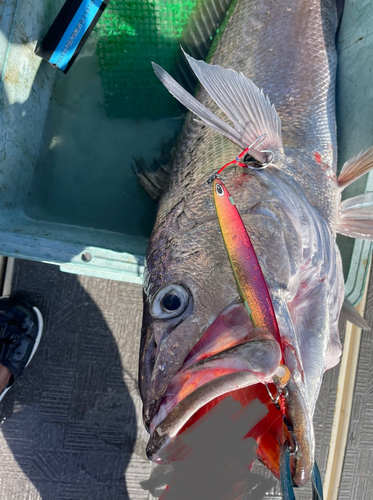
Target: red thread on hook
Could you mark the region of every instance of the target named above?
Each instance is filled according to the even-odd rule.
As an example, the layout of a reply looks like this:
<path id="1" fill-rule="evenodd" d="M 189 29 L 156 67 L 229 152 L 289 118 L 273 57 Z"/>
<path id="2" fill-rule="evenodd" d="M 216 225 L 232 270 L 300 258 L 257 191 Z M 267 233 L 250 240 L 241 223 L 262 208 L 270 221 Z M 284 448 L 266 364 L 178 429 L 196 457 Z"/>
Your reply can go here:
<path id="1" fill-rule="evenodd" d="M 285 407 L 285 398 L 284 394 L 280 394 L 279 400 L 279 404 L 281 409 L 282 414 L 285 415 L 286 408 Z"/>
<path id="2" fill-rule="evenodd" d="M 238 161 L 240 159 L 244 157 L 248 152 L 250 148 L 246 148 L 245 150 L 241 152 L 241 154 L 234 160 L 226 164 L 219 170 L 215 173 L 218 175 L 227 167 L 234 164 L 244 168 L 247 168 L 247 165 Z"/>

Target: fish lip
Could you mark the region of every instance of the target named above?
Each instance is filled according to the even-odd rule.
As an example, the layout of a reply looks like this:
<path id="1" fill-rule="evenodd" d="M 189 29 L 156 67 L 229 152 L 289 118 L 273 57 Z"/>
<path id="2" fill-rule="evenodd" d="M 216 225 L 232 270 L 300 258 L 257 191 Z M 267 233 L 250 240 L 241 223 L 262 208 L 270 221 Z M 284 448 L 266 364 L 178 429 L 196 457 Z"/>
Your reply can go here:
<path id="1" fill-rule="evenodd" d="M 143 422 L 146 429 L 150 434 L 151 431 L 152 423 L 158 412 L 165 394 L 165 392 L 159 397 L 154 392 L 150 392 L 147 396 L 145 392 L 146 388 L 143 385 L 145 379 L 141 370 L 141 364 L 145 365 L 140 356 L 139 375 L 139 382 L 141 397 L 144 404 L 143 407 Z M 248 321 L 250 321 L 247 315 L 247 313 L 243 306 L 242 300 L 237 296 L 230 304 L 220 311 L 212 322 L 205 326 L 201 329 L 199 339 L 186 356 L 180 368 L 168 382 L 168 386 L 176 378 L 184 368 L 188 360 L 190 353 L 194 351 L 195 348 L 210 328 L 226 311 L 235 306 L 239 306 L 243 308 L 244 314 Z M 175 329 L 183 320 L 179 320 L 176 324 L 174 320 L 173 329 Z M 146 351 L 146 344 L 140 347 L 140 353 Z M 144 308 L 144 314 L 146 313 L 150 316 L 148 312 Z M 151 378 L 148 383 L 150 387 Z"/>
<path id="2" fill-rule="evenodd" d="M 246 368 L 232 366 L 231 371 L 205 382 L 204 381 L 183 398 L 166 410 L 165 416 L 154 424 L 162 407 L 162 399 L 150 423 L 150 436 L 147 448 L 147 455 L 150 460 L 157 462 L 162 462 L 161 455 L 168 445 L 197 410 L 214 399 L 229 392 L 255 384 L 270 382 L 281 361 L 281 347 L 271 334 L 253 326 L 245 308 L 242 302 L 235 300 L 219 313 L 216 319 L 211 325 L 210 336 L 205 344 L 198 348 L 199 341 L 185 359 L 181 367 L 171 380 L 169 386 L 180 374 L 190 371 L 194 373 L 203 372 L 203 362 L 215 361 L 219 356 L 225 357 L 228 353 L 232 354 L 232 349 L 248 346 L 249 349 L 253 348 L 253 354 L 259 354 L 259 360 L 256 364 L 249 356 Z M 266 356 L 261 358 L 260 350 L 264 344 Z M 223 332 L 229 336 L 222 342 L 220 337 Z M 174 397 L 176 399 L 184 386 L 183 383 Z M 220 341 L 219 348 L 214 348 L 218 337 Z M 214 323 L 219 319 L 221 323 Z"/>
<path id="3" fill-rule="evenodd" d="M 255 383 L 270 383 L 280 363 L 281 357 L 281 351 L 279 345 L 272 335 L 262 331 L 262 336 L 256 333 L 250 337 L 250 341 L 238 343 L 231 347 L 190 363 L 190 360 L 186 361 L 177 373 L 171 380 L 169 386 L 172 386 L 172 382 L 177 380 L 178 375 L 185 374 L 191 376 L 196 374 L 207 375 L 208 381 L 192 381 L 191 387 L 196 387 L 181 399 L 177 402 L 177 398 L 181 393 L 185 387 L 189 385 L 191 379 L 187 379 L 185 383 L 181 382 L 180 388 L 173 396 L 169 408 L 162 408 L 162 404 L 167 396 L 162 398 L 150 424 L 150 433 L 161 425 L 171 412 L 190 396 L 195 395 L 195 391 L 202 390 L 203 386 L 210 387 L 209 384 L 212 380 L 225 381 L 226 375 L 233 375 L 239 373 L 247 374 L 248 379 L 253 379 L 248 385 L 252 385 Z M 247 360 L 244 367 L 233 366 L 235 361 L 231 362 L 228 361 L 234 359 L 239 363 L 240 359 L 235 356 L 232 352 L 233 351 L 247 347 L 260 357 L 260 350 L 258 353 L 258 347 L 262 349 L 264 345 L 267 354 L 266 367 L 262 361 L 261 366 L 255 365 L 255 362 Z M 222 358 L 222 369 L 227 368 L 226 373 L 221 373 L 216 375 L 217 366 Z M 230 392 L 238 388 L 230 386 L 226 388 L 226 392 Z M 214 395 L 203 404 L 209 403 L 213 399 L 218 396 Z M 210 371 L 215 372 L 213 379 L 208 376 Z M 224 361 L 228 364 L 224 367 Z"/>
<path id="4" fill-rule="evenodd" d="M 172 445 L 185 423 L 202 407 L 220 395 L 258 383 L 263 383 L 258 378 L 255 382 L 255 375 L 249 372 L 237 372 L 217 378 L 211 384 L 225 386 L 221 392 L 212 394 L 204 400 L 204 396 L 211 388 L 210 383 L 204 384 L 191 393 L 170 411 L 158 426 L 151 432 L 146 449 L 148 459 L 159 464 L 171 463 L 175 458 Z M 314 458 L 314 443 L 312 418 L 305 409 L 304 402 L 293 380 L 289 385 L 288 390 L 291 395 L 291 406 L 287 419 L 293 422 L 293 432 L 298 449 L 297 453 L 292 458 L 294 468 L 293 481 L 296 486 L 304 486 L 308 481 L 312 470 Z M 272 470 L 275 475 L 279 476 L 276 471 Z M 247 382 L 251 378 L 251 383 Z M 195 403 L 199 398 L 199 403 Z"/>
<path id="5" fill-rule="evenodd" d="M 235 390 L 259 383 L 266 383 L 264 379 L 254 372 L 246 371 L 237 371 L 217 378 L 200 386 L 181 400 L 167 412 L 165 418 L 153 427 L 150 425 L 148 431 L 150 435 L 146 451 L 149 460 L 158 463 L 167 463 L 167 453 L 169 453 L 169 446 L 187 421 L 203 406 L 219 396 Z M 305 400 L 304 391 L 300 390 L 297 383 L 291 379 L 288 389 L 290 395 L 289 404 L 288 419 L 293 425 L 294 434 L 299 450 L 296 456 L 293 479 L 296 485 L 301 486 L 307 482 L 313 465 L 314 445 L 312 417 Z M 289 365 L 296 365 L 295 353 L 287 349 L 287 355 L 294 358 Z M 178 372 L 171 381 L 183 370 L 188 362 L 189 354 Z M 161 407 L 161 402 L 150 423 L 152 424 Z M 208 396 L 207 395 L 212 385 L 215 385 L 215 391 Z M 220 313 L 217 318 L 232 305 L 237 305 L 236 300 Z M 271 375 L 267 383 L 272 381 Z M 220 351 L 223 355 L 225 350 Z M 274 342 L 277 341 L 271 336 Z M 254 336 L 251 340 L 256 340 Z"/>
<path id="6" fill-rule="evenodd" d="M 217 357 L 226 355 L 233 349 L 246 343 L 255 348 L 257 342 L 264 343 L 269 346 L 276 346 L 278 353 L 277 360 L 269 359 L 269 367 L 257 365 L 250 357 L 247 364 L 255 364 L 245 369 L 245 372 L 255 374 L 258 382 L 271 382 L 272 376 L 278 367 L 281 356 L 281 347 L 272 334 L 254 326 L 243 303 L 236 299 L 220 312 L 185 358 L 177 373 L 172 377 L 168 384 L 169 389 L 181 374 L 191 372 L 198 372 L 200 365 L 203 372 L 203 363 L 211 361 Z M 162 408 L 162 404 L 167 396 L 167 389 L 159 400 L 157 406 L 153 408 L 150 418 L 144 418 L 145 426 L 150 434 L 163 420 L 157 418 Z M 166 410 L 166 416 L 182 401 L 179 401 Z M 226 344 L 222 346 L 222 338 L 228 333 Z M 227 372 L 234 373 L 242 370 L 231 368 Z M 273 364 L 273 369 L 270 374 L 264 375 Z M 207 343 L 203 342 L 202 346 L 198 347 L 207 334 Z M 183 385 L 174 396 L 176 398 L 183 388 Z M 268 348 L 268 352 L 274 355 L 274 349 Z M 220 346 L 216 348 L 217 339 Z M 207 355 L 199 356 L 207 351 Z M 150 406 L 155 400 L 150 400 Z M 230 387 L 227 392 L 234 390 Z M 219 379 L 225 375 L 218 375 Z M 198 384 L 198 388 L 203 385 Z M 189 393 L 193 394 L 194 390 Z M 148 414 L 150 409 L 148 406 Z"/>
<path id="7" fill-rule="evenodd" d="M 167 463 L 172 460 L 166 454 L 168 446 L 177 435 L 186 422 L 189 420 L 196 411 L 220 395 L 261 382 L 262 381 L 251 372 L 244 372 L 240 371 L 221 376 L 199 387 L 179 402 L 166 416 L 157 426 L 150 435 L 146 450 L 147 457 L 152 461 L 158 463 Z M 212 395 L 207 392 L 216 390 Z"/>

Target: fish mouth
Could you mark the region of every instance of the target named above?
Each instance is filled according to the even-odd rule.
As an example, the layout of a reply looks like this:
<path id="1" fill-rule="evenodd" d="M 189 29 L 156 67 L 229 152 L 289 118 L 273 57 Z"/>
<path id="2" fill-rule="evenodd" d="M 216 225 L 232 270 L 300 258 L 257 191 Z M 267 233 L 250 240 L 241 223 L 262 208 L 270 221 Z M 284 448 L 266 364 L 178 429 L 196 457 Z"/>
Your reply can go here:
<path id="1" fill-rule="evenodd" d="M 258 398 L 268 409 L 268 414 L 252 429 L 248 429 L 247 437 L 253 437 L 258 443 L 257 458 L 279 478 L 279 462 L 282 442 L 285 442 L 283 416 L 280 409 L 274 405 L 267 389 L 274 395 L 277 391 L 272 379 L 280 365 L 283 355 L 280 346 L 271 334 L 253 326 L 243 304 L 234 303 L 223 310 L 190 352 L 178 372 L 171 381 L 150 424 L 150 437 L 146 451 L 149 459 L 157 463 L 167 463 L 173 461 L 172 447 L 176 437 L 190 427 L 225 397 L 231 396 L 245 406 Z M 301 486 L 307 482 L 313 465 L 313 431 L 312 422 L 298 387 L 291 378 L 287 388 L 288 409 L 287 422 L 292 424 L 293 445 L 298 449 L 291 457 L 291 472 L 295 486 Z"/>

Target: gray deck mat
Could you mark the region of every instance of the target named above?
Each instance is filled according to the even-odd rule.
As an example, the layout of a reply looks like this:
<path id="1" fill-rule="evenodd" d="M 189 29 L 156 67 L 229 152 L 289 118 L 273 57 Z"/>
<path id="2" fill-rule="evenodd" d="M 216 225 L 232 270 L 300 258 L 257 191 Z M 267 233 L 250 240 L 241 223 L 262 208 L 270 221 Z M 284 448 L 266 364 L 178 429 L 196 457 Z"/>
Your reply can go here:
<path id="1" fill-rule="evenodd" d="M 1 428 L 0 447 L 0 500 L 105 500 L 144 499 L 149 497 L 139 486 L 139 480 L 147 478 L 151 468 L 144 454 L 146 434 L 140 425 L 141 405 L 137 390 L 137 363 L 142 307 L 141 286 L 83 277 L 61 273 L 57 267 L 33 262 L 16 261 L 13 290 L 20 293 L 42 310 L 45 321 L 45 329 L 39 349 L 27 370 L 5 398 L 2 407 L 2 416 L 6 418 Z"/>
<path id="2" fill-rule="evenodd" d="M 151 467 L 144 455 L 146 436 L 141 423 L 141 406 L 136 384 L 138 350 L 142 308 L 141 286 L 65 274 L 53 266 L 25 261 L 16 261 L 12 290 L 39 306 L 45 318 L 45 329 L 41 344 L 29 368 L 4 399 L 1 410 L 3 421 L 0 434 L 0 500 L 126 500 L 141 500 L 149 497 L 137 483 L 149 476 Z M 372 421 L 371 361 L 373 345 L 370 334 L 364 334 L 352 420 L 340 499 L 370 498 L 368 485 L 372 485 L 372 478 L 369 474 L 372 467 Z M 315 412 L 316 456 L 323 477 L 325 473 L 334 408 L 339 367 L 326 373 Z M 298 500 L 311 500 L 310 487 L 295 494 Z M 368 320 L 373 324 L 373 293 L 368 296 Z M 281 498 L 278 487 L 266 499 Z M 258 463 L 254 470 L 264 470 Z M 356 459 L 360 464 L 360 468 L 355 468 Z"/>

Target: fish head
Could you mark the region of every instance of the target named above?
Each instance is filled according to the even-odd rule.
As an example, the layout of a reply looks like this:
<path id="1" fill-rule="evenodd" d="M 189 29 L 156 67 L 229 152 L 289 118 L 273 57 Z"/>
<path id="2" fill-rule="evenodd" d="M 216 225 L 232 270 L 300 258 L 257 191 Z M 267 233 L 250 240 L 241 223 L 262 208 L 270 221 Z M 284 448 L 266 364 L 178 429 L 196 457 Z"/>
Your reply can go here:
<path id="1" fill-rule="evenodd" d="M 222 399 L 230 395 L 245 406 L 258 398 L 268 409 L 268 413 L 254 428 L 248 431 L 248 437 L 254 437 L 258 444 L 257 456 L 278 478 L 280 474 L 280 456 L 285 437 L 291 442 L 292 450 L 291 464 L 294 483 L 300 486 L 307 481 L 313 467 L 314 443 L 312 420 L 314 405 L 308 389 L 301 349 L 291 338 L 297 316 L 308 315 L 295 304 L 290 309 L 280 293 L 273 293 L 273 303 L 279 322 L 280 331 L 285 334 L 280 343 L 269 331 L 255 327 L 240 296 L 224 244 L 214 206 L 212 190 L 207 193 L 201 188 L 201 195 L 186 198 L 167 213 L 161 208 L 148 248 L 144 287 L 144 303 L 139 376 L 144 422 L 150 434 L 147 453 L 151 460 L 162 463 L 174 439 L 202 417 Z M 268 253 L 273 255 L 266 271 L 269 284 L 278 283 L 281 276 L 280 268 L 290 251 L 276 243 L 276 255 L 267 240 L 262 252 L 262 262 L 269 262 Z M 274 402 L 279 393 L 274 381 L 282 362 L 288 367 L 291 377 L 286 387 L 287 418 Z M 259 189 L 260 180 L 250 179 L 250 188 L 263 198 L 268 189 Z M 283 222 L 282 234 L 289 228 Z M 293 277 L 294 289 L 300 288 Z M 249 215 L 255 219 L 255 210 Z M 240 184 L 242 192 L 246 188 Z"/>

